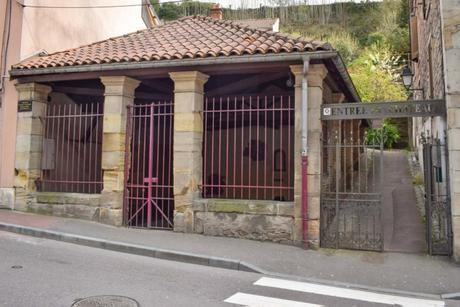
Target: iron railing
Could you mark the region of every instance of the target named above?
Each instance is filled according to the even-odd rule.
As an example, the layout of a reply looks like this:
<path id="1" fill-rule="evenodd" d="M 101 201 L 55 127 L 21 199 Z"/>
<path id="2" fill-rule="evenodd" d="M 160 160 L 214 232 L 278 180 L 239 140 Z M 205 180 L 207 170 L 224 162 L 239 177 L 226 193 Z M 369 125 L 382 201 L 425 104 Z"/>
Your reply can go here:
<path id="1" fill-rule="evenodd" d="M 294 197 L 294 158 L 294 97 L 290 94 L 280 94 L 276 95 L 244 95 L 220 97 L 206 97 L 204 105 L 203 174 L 203 198 L 210 198 L 269 200 L 292 201 Z"/>
<path id="2" fill-rule="evenodd" d="M 383 228 L 381 203 L 382 199 L 383 143 L 367 143 L 365 135 L 362 131 L 359 120 L 343 120 L 341 121 L 329 121 L 324 130 L 322 171 L 321 182 L 321 246 L 329 248 L 339 248 L 382 251 L 383 247 Z"/>
<path id="3" fill-rule="evenodd" d="M 44 130 L 42 164 L 42 175 L 37 187 L 41 191 L 87 193 L 100 193 L 103 187 L 101 162 L 102 148 L 102 137 L 103 103 L 70 104 L 49 104 L 44 119 Z"/>
<path id="4" fill-rule="evenodd" d="M 449 183 L 448 153 L 446 144 L 437 138 L 428 138 L 422 137 L 423 149 L 423 160 L 425 188 L 425 208 L 426 230 L 428 250 L 430 255 L 451 255 L 452 251 L 452 230 Z"/>

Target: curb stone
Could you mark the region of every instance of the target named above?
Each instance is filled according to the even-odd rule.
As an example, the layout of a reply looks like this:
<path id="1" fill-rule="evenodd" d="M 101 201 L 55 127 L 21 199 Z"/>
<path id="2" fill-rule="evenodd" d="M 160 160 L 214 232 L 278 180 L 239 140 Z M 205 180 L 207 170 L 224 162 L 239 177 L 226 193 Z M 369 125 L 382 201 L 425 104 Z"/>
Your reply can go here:
<path id="1" fill-rule="evenodd" d="M 247 262 L 225 258 L 208 256 L 200 254 L 182 252 L 171 250 L 147 247 L 145 246 L 107 240 L 49 230 L 45 230 L 37 228 L 7 223 L 0 223 L 0 231 L 5 231 L 40 238 L 48 239 L 118 252 L 166 260 L 207 266 L 233 270 L 260 274 L 280 278 L 326 285 L 380 293 L 422 298 L 444 300 L 460 296 L 460 293 L 440 294 L 428 294 L 384 288 L 380 288 L 369 286 L 337 281 L 325 280 L 267 271 Z"/>
<path id="2" fill-rule="evenodd" d="M 217 257 L 211 257 L 204 255 L 148 247 L 144 246 L 113 241 L 78 235 L 70 234 L 54 231 L 5 223 L 0 223 L 0 230 L 6 231 L 19 234 L 59 241 L 114 251 L 148 257 L 174 261 L 208 266 L 254 273 L 263 273 L 263 271 L 254 266 L 241 261 Z"/>

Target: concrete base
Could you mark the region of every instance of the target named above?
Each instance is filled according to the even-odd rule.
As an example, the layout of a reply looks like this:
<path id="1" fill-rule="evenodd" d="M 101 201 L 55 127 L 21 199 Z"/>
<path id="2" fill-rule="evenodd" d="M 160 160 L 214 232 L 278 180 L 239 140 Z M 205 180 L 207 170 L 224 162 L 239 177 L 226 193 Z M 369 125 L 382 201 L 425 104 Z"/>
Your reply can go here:
<path id="1" fill-rule="evenodd" d="M 207 235 L 250 239 L 262 241 L 269 241 L 288 244 L 294 244 L 294 203 L 288 202 L 258 201 L 221 199 L 200 199 L 194 201 L 192 208 L 184 213 L 176 213 L 174 222 L 175 226 L 175 231 L 184 232 L 192 232 Z"/>
<path id="2" fill-rule="evenodd" d="M 113 208 L 105 206 L 101 203 L 101 194 L 95 194 L 64 193 L 50 192 L 41 192 L 39 193 L 33 193 L 32 197 L 33 201 L 29 201 L 23 205 L 19 205 L 15 206 L 15 210 L 40 214 L 64 217 L 76 218 L 98 222 L 110 225 L 118 226 L 122 226 L 122 209 L 118 208 Z"/>
<path id="3" fill-rule="evenodd" d="M 0 208 L 3 208 L 14 209 L 15 197 L 15 192 L 14 188 L 0 188 Z"/>

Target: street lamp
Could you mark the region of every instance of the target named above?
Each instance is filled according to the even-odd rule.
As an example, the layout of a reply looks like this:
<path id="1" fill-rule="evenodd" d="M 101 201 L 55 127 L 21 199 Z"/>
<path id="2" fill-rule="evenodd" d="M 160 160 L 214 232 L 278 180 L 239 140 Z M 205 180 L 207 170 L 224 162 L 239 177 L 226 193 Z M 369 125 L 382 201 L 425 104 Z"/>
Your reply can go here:
<path id="1" fill-rule="evenodd" d="M 408 66 L 405 66 L 403 70 L 401 75 L 403 83 L 404 87 L 409 90 L 412 84 L 412 82 L 413 74 Z"/>
<path id="2" fill-rule="evenodd" d="M 416 88 L 411 88 L 413 79 L 413 74 L 409 66 L 405 66 L 403 70 L 402 71 L 401 76 L 403 83 L 404 87 L 409 91 L 422 91 L 422 95 L 424 95 L 424 90 L 423 88 L 419 88 L 415 89 Z"/>

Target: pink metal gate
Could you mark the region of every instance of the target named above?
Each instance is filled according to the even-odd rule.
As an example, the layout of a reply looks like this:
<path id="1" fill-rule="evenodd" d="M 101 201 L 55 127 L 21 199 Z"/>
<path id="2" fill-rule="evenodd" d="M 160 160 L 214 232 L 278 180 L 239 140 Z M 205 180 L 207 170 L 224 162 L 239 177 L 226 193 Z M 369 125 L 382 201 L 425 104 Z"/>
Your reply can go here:
<path id="1" fill-rule="evenodd" d="M 131 227 L 173 229 L 173 212 L 174 208 L 172 160 L 173 142 L 173 102 L 154 102 L 149 104 L 135 105 L 128 108 L 128 118 L 126 136 L 125 177 L 124 213 L 124 224 Z"/>

